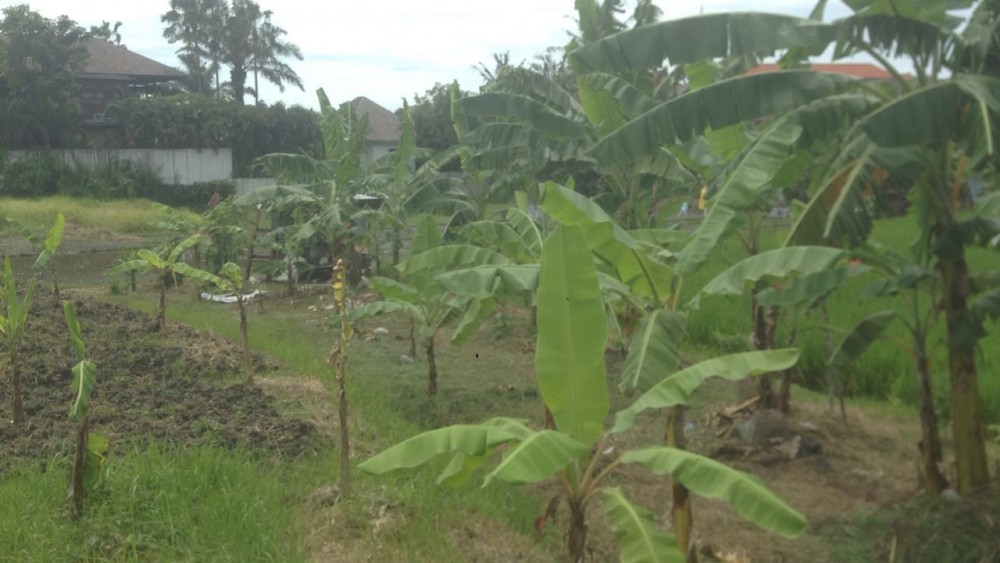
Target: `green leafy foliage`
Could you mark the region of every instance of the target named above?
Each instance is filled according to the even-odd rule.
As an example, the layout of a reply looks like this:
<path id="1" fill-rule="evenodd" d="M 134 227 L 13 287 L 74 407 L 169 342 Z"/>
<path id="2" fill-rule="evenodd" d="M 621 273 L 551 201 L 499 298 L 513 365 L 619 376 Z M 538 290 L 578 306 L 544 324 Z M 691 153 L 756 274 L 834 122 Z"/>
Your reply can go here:
<path id="1" fill-rule="evenodd" d="M 635 389 L 648 389 L 662 380 L 664 374 L 675 372 L 680 359 L 680 347 L 686 331 L 686 318 L 683 314 L 667 309 L 658 309 L 643 317 L 630 343 L 628 355 L 622 369 L 620 388 L 624 391 Z"/>
<path id="2" fill-rule="evenodd" d="M 603 490 L 604 512 L 609 523 L 615 531 L 620 543 L 620 558 L 623 563 L 640 562 L 663 563 L 681 563 L 686 560 L 677 549 L 676 539 L 656 528 L 653 514 L 647 509 L 635 504 L 631 503 L 619 487 L 610 487 Z"/>
<path id="3" fill-rule="evenodd" d="M 653 472 L 659 474 L 669 474 L 694 493 L 703 496 L 723 500 L 744 518 L 760 527 L 788 538 L 796 538 L 806 530 L 806 519 L 763 486 L 758 478 L 743 473 L 708 458 L 682 450 L 668 447 L 653 447 L 622 453 L 622 463 L 640 463 Z"/>
<path id="4" fill-rule="evenodd" d="M 668 267 L 650 257 L 641 243 L 635 239 L 591 200 L 565 187 L 549 182 L 544 185 L 542 209 L 550 216 L 564 224 L 575 225 L 581 228 L 593 253 L 613 267 L 621 281 L 630 286 L 636 294 L 649 297 L 656 301 L 666 298 L 671 271 Z"/>
<path id="5" fill-rule="evenodd" d="M 560 431 L 587 445 L 593 444 L 601 434 L 609 405 L 603 353 L 606 336 L 602 300 L 597 281 L 597 273 L 581 228 L 562 224 L 547 239 L 543 248 L 538 295 L 538 345 L 536 353 L 536 374 L 541 395 Z"/>
<path id="6" fill-rule="evenodd" d="M 610 432 L 615 433 L 624 432 L 631 428 L 637 415 L 646 410 L 687 404 L 691 393 L 707 378 L 717 376 L 734 381 L 750 376 L 789 368 L 797 362 L 800 353 L 795 349 L 747 352 L 723 356 L 707 360 L 686 368 L 662 380 L 641 396 L 628 408 L 617 413 L 614 424 Z"/>
<path id="7" fill-rule="evenodd" d="M 833 355 L 829 358 L 828 363 L 830 369 L 839 372 L 849 368 L 872 344 L 876 343 L 881 335 L 897 316 L 896 311 L 882 311 L 877 313 L 867 316 L 850 329 L 837 347 Z"/>
<path id="8" fill-rule="evenodd" d="M 846 256 L 846 252 L 840 249 L 825 247 L 784 247 L 751 256 L 724 271 L 707 283 L 688 305 L 697 308 L 702 295 L 741 295 L 747 286 L 763 279 L 779 279 L 788 277 L 794 274 L 803 275 L 817 274 L 828 271 L 839 261 Z"/>

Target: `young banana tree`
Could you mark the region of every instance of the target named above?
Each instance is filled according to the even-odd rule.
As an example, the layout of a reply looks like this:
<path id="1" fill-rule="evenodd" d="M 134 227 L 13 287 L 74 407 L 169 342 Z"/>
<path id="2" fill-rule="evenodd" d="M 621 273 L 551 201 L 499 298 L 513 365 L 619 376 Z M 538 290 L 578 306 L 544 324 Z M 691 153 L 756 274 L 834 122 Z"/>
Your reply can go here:
<path id="1" fill-rule="evenodd" d="M 446 323 L 464 314 L 452 340 L 461 344 L 473 335 L 484 318 L 492 311 L 494 301 L 466 296 L 450 291 L 435 278 L 449 270 L 472 265 L 509 264 L 509 260 L 502 255 L 482 248 L 464 245 L 443 245 L 441 234 L 431 216 L 425 216 L 419 225 L 411 245 L 413 256 L 397 265 L 403 282 L 381 277 L 371 278 L 372 285 L 385 299 L 351 310 L 351 320 L 394 312 L 404 312 L 419 328 L 418 332 L 425 340 L 425 350 L 428 368 L 428 395 L 437 394 L 437 369 L 435 353 L 435 336 Z"/>
<path id="2" fill-rule="evenodd" d="M 195 234 L 179 242 L 167 245 L 159 251 L 148 249 L 139 249 L 136 254 L 137 258 L 122 263 L 110 269 L 106 272 L 108 276 L 116 276 L 124 273 L 151 270 L 156 272 L 160 281 L 160 291 L 156 314 L 157 329 L 162 330 L 166 328 L 165 306 L 166 302 L 166 290 L 172 277 L 186 267 L 191 268 L 182 262 L 182 258 L 185 252 L 197 245 L 201 238 L 201 234 Z"/>
<path id="3" fill-rule="evenodd" d="M 63 305 L 65 318 L 72 343 L 78 362 L 72 369 L 74 376 L 72 386 L 75 396 L 74 402 L 69 414 L 70 419 L 78 423 L 74 466 L 71 476 L 70 490 L 67 499 L 69 513 L 74 520 L 82 515 L 85 491 L 90 488 L 96 480 L 105 459 L 104 455 L 108 447 L 108 438 L 102 435 L 90 433 L 88 413 L 94 386 L 96 382 L 96 365 L 87 358 L 81 328 L 72 305 L 69 301 L 64 301 Z"/>
<path id="4" fill-rule="evenodd" d="M 49 273 L 52 277 L 53 289 L 57 299 L 61 298 L 58 283 L 58 273 L 53 259 L 62 241 L 65 224 L 65 219 L 62 213 L 58 213 L 52 226 L 49 230 L 44 240 L 37 237 L 32 231 L 10 217 L 7 218 L 8 223 L 27 241 L 41 251 L 35 262 L 33 267 L 36 273 L 48 267 Z"/>
<path id="5" fill-rule="evenodd" d="M 193 267 L 182 262 L 173 266 L 173 271 L 203 284 L 210 284 L 220 291 L 233 294 L 238 305 L 240 323 L 241 345 L 243 356 L 244 373 L 249 382 L 252 378 L 252 353 L 249 341 L 248 316 L 249 296 L 244 293 L 244 273 L 242 268 L 235 263 L 231 262 L 224 264 L 217 275 Z"/>
<path id="6" fill-rule="evenodd" d="M 350 464 L 350 443 L 348 421 L 348 404 L 346 382 L 349 345 L 354 333 L 347 307 L 347 290 L 345 268 L 345 263 L 341 260 L 334 266 L 332 280 L 332 287 L 336 311 L 340 318 L 341 328 L 338 340 L 333 345 L 328 361 L 331 365 L 335 365 L 338 390 L 338 415 L 340 427 L 340 493 L 348 494 L 351 487 Z"/>
<path id="7" fill-rule="evenodd" d="M 21 341 L 23 340 L 34 293 L 35 280 L 30 280 L 22 301 L 18 296 L 16 283 L 9 258 L 5 256 L 2 282 L 4 310 L 0 314 L 0 338 L 5 349 L 11 381 L 12 391 L 13 421 L 16 426 L 21 426 L 25 421 L 19 353 Z"/>
<path id="8" fill-rule="evenodd" d="M 582 228 L 563 224 L 546 239 L 542 254 L 538 298 L 538 341 L 536 351 L 536 373 L 541 397 L 554 418 L 555 428 L 535 430 L 515 419 L 495 418 L 480 424 L 457 425 L 426 432 L 396 445 L 361 464 L 360 469 L 375 474 L 422 465 L 438 455 L 449 454 L 453 457 L 438 481 L 456 479 L 476 469 L 501 450 L 504 455 L 486 476 L 484 486 L 496 479 L 514 484 L 534 483 L 555 477 L 562 486 L 562 496 L 569 509 L 567 548 L 571 561 L 582 561 L 586 552 L 588 508 L 596 498 L 602 497 L 606 516 L 620 537 L 623 561 L 684 561 L 688 555 L 685 542 L 679 545 L 673 537 L 657 529 L 649 511 L 631 503 L 618 488 L 608 486 L 609 475 L 624 464 L 640 464 L 656 474 L 669 474 L 695 493 L 725 500 L 736 512 L 765 529 L 791 538 L 800 534 L 806 525 L 803 517 L 762 486 L 758 480 L 704 457 L 671 447 L 651 447 L 621 452 L 609 446 L 612 435 L 630 430 L 639 412 L 685 403 L 690 393 L 705 379 L 718 374 L 732 380 L 793 365 L 798 358 L 795 350 L 753 352 L 715 359 L 684 369 L 658 383 L 626 410 L 617 413 L 610 431 L 604 431 L 609 408 L 603 346 L 606 336 L 597 270 Z"/>

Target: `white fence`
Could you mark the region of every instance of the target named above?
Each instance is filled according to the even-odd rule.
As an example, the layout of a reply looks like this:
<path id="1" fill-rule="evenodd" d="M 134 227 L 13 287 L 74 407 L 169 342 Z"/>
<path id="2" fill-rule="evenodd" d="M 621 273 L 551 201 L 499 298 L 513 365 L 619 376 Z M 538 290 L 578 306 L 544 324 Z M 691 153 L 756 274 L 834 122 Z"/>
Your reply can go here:
<path id="1" fill-rule="evenodd" d="M 233 180 L 235 184 L 235 192 L 237 196 L 242 196 L 253 191 L 275 185 L 275 180 L 272 178 L 234 178 Z"/>
<path id="2" fill-rule="evenodd" d="M 174 185 L 189 185 L 200 182 L 227 180 L 232 177 L 232 150 L 228 148 L 214 149 L 126 149 L 94 150 L 88 149 L 47 151 L 59 158 L 69 165 L 79 165 L 89 169 L 104 167 L 112 157 L 142 165 L 156 172 L 165 184 Z M 11 151 L 9 156 L 14 159 L 41 154 L 44 151 Z"/>

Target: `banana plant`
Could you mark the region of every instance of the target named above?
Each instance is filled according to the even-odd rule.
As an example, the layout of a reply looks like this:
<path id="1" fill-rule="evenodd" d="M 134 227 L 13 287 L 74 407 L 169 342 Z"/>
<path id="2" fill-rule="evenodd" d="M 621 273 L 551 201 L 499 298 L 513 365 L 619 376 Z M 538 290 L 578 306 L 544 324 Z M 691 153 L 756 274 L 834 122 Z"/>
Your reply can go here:
<path id="1" fill-rule="evenodd" d="M 19 353 L 20 345 L 23 339 L 35 288 L 35 279 L 30 280 L 23 300 L 18 299 L 17 286 L 11 266 L 9 258 L 5 256 L 4 263 L 4 271 L 2 281 L 4 310 L 0 316 L 0 337 L 4 346 L 9 366 L 12 387 L 13 419 L 15 426 L 21 426 L 25 421 Z"/>
<path id="2" fill-rule="evenodd" d="M 178 268 L 184 269 L 186 265 L 181 261 L 185 252 L 197 245 L 201 238 L 201 234 L 195 234 L 179 242 L 167 245 L 157 252 L 151 249 L 139 249 L 136 254 L 137 258 L 122 263 L 110 269 L 106 272 L 108 276 L 114 276 L 129 272 L 138 272 L 152 270 L 156 272 L 160 281 L 160 291 L 156 314 L 157 329 L 162 330 L 166 329 L 166 317 L 165 313 L 166 299 L 166 289 L 171 278 L 175 278 L 175 273 L 180 273 Z"/>
<path id="3" fill-rule="evenodd" d="M 857 218 L 870 210 L 861 192 L 863 184 L 854 179 L 880 151 L 914 149 L 920 154 L 919 179 L 904 184 L 916 197 L 922 245 L 935 257 L 947 323 L 953 424 L 959 494 L 968 495 L 990 482 L 980 407 L 975 356 L 976 341 L 984 332 L 982 321 L 993 313 L 986 295 L 973 299 L 965 248 L 977 240 L 990 240 L 998 230 L 987 219 L 960 217 L 963 186 L 968 173 L 996 167 L 995 132 L 1000 110 L 1000 84 L 985 65 L 995 44 L 990 3 L 981 2 L 966 17 L 948 13 L 956 4 L 907 0 L 852 2 L 853 15 L 828 23 L 819 22 L 826 2 L 820 2 L 810 20 L 764 14 L 714 14 L 632 30 L 588 44 L 570 55 L 580 68 L 648 69 L 660 67 L 666 58 L 674 66 L 753 50 L 801 49 L 818 52 L 833 44 L 837 58 L 865 51 L 889 69 L 895 78 L 895 91 L 858 85 L 878 101 L 837 121 L 851 126 L 838 142 L 831 182 L 815 195 L 824 201 L 812 209 L 837 211 L 824 225 L 827 236 L 832 227 L 861 227 L 855 235 L 862 241 L 871 222 L 842 220 L 850 214 Z M 807 71 L 789 70 L 747 75 L 713 84 L 665 102 L 605 136 L 587 152 L 596 159 L 629 161 L 690 139 L 705 130 L 767 117 L 780 124 L 787 112 L 841 95 L 852 80 Z M 907 56 L 913 61 L 918 80 L 909 83 L 888 63 L 889 56 Z M 912 165 L 903 164 L 886 169 L 891 176 L 912 177 Z M 695 264 L 698 252 L 687 257 L 684 264 Z M 711 221 L 720 228 L 729 221 Z M 942 69 L 950 70 L 950 77 L 941 76 Z"/>
<path id="4" fill-rule="evenodd" d="M 846 251 L 836 248 L 820 246 L 793 246 L 779 248 L 750 256 L 720 273 L 699 290 L 689 303 L 688 307 L 697 308 L 704 295 L 742 295 L 748 288 L 755 293 L 753 299 L 756 306 L 766 310 L 768 314 L 755 316 L 755 321 L 763 322 L 765 326 L 754 326 L 754 336 L 762 339 L 754 344 L 756 349 L 767 349 L 775 347 L 777 321 L 781 308 L 790 309 L 798 305 L 814 306 L 825 299 L 846 277 L 846 271 L 840 267 L 847 255 Z M 768 375 L 760 378 L 758 388 L 761 405 L 772 407 L 787 403 L 790 380 L 786 373 L 783 397 L 775 397 Z"/>
<path id="5" fill-rule="evenodd" d="M 78 362 L 72 369 L 74 376 L 72 386 L 75 396 L 69 415 L 70 419 L 78 423 L 77 429 L 75 458 L 67 500 L 70 516 L 75 519 L 82 515 L 85 491 L 91 488 L 99 475 L 100 469 L 105 460 L 105 453 L 108 448 L 108 437 L 89 432 L 89 411 L 93 389 L 96 383 L 96 365 L 87 358 L 81 328 L 71 302 L 63 301 L 64 314 L 70 337 Z"/>
<path id="6" fill-rule="evenodd" d="M 238 305 L 240 324 L 241 343 L 244 372 L 249 382 L 252 378 L 253 365 L 252 360 L 252 353 L 249 342 L 248 313 L 249 302 L 248 297 L 244 292 L 245 283 L 243 269 L 235 263 L 228 262 L 222 266 L 218 275 L 195 268 L 181 261 L 173 267 L 173 271 L 203 284 L 210 284 L 220 291 L 233 294 Z"/>
<path id="7" fill-rule="evenodd" d="M 58 213 L 52 226 L 49 230 L 45 239 L 41 240 L 29 229 L 8 216 L 7 221 L 24 239 L 37 248 L 42 249 L 33 266 L 36 273 L 48 267 L 49 273 L 52 277 L 53 289 L 57 299 L 61 298 L 58 283 L 58 274 L 53 259 L 62 241 L 65 224 L 65 219 L 62 213 Z"/>
<path id="8" fill-rule="evenodd" d="M 877 277 L 870 285 L 864 296 L 874 298 L 898 297 L 902 299 L 905 308 L 899 312 L 891 311 L 862 320 L 855 331 L 876 322 L 887 325 L 894 319 L 898 319 L 905 327 L 908 336 L 906 340 L 891 338 L 894 343 L 906 351 L 913 361 L 919 394 L 918 404 L 921 427 L 921 440 L 919 446 L 921 458 L 924 489 L 929 494 L 938 494 L 947 487 L 948 483 L 940 468 L 943 458 L 931 375 L 932 349 L 928 343 L 933 325 L 939 321 L 940 311 L 936 305 L 940 298 L 935 272 L 919 260 L 910 259 L 882 247 L 873 240 L 854 250 L 854 255 L 870 268 Z M 867 330 L 878 330 L 877 325 Z"/>
<path id="9" fill-rule="evenodd" d="M 335 365 L 338 390 L 338 415 L 340 427 L 340 471 L 339 478 L 341 494 L 348 494 L 351 488 L 350 459 L 350 443 L 348 421 L 348 404 L 346 382 L 346 374 L 348 359 L 348 349 L 354 334 L 347 308 L 347 287 L 344 261 L 340 260 L 333 268 L 332 287 L 336 311 L 340 318 L 341 326 L 340 334 L 331 351 L 328 361 L 331 365 Z"/>
<path id="10" fill-rule="evenodd" d="M 381 277 L 371 278 L 371 285 L 382 294 L 383 300 L 351 310 L 351 320 L 394 312 L 403 312 L 419 327 L 418 332 L 424 339 L 428 370 L 428 395 L 437 394 L 437 369 L 435 353 L 435 337 L 447 322 L 463 316 L 451 341 L 461 344 L 473 335 L 496 304 L 493 299 L 479 299 L 450 291 L 435 278 L 448 270 L 474 265 L 509 264 L 510 260 L 500 254 L 483 248 L 466 245 L 444 245 L 441 234 L 431 216 L 423 216 L 411 245 L 412 257 L 396 265 L 403 282 Z"/>
<path id="11" fill-rule="evenodd" d="M 538 337 L 535 361 L 540 394 L 554 421 L 554 428 L 535 430 L 515 419 L 495 418 L 479 424 L 456 425 L 425 432 L 392 447 L 359 465 L 362 470 L 376 474 L 421 465 L 444 453 L 453 456 L 438 482 L 452 481 L 467 475 L 502 450 L 504 454 L 483 480 L 484 487 L 495 480 L 518 484 L 536 483 L 551 478 L 556 479 L 569 510 L 567 549 L 571 561 L 581 561 L 586 553 L 588 508 L 594 499 L 603 497 L 606 517 L 620 537 L 622 561 L 686 561 L 687 543 L 680 544 L 670 535 L 657 529 L 649 511 L 630 502 L 618 488 L 606 486 L 617 468 L 629 464 L 640 464 L 656 474 L 669 475 L 697 494 L 724 500 L 739 514 L 766 530 L 791 538 L 803 533 L 806 520 L 762 485 L 759 480 L 707 458 L 675 448 L 659 446 L 622 451 L 613 445 L 612 436 L 630 430 L 640 412 L 685 403 L 693 390 L 708 377 L 719 375 L 734 380 L 763 372 L 787 368 L 797 362 L 797 350 L 752 352 L 718 358 L 686 368 L 659 382 L 624 411 L 617 413 L 610 431 L 604 429 L 610 406 L 605 370 L 603 344 L 607 336 L 597 270 L 582 227 L 561 224 L 544 242 L 538 293 Z"/>

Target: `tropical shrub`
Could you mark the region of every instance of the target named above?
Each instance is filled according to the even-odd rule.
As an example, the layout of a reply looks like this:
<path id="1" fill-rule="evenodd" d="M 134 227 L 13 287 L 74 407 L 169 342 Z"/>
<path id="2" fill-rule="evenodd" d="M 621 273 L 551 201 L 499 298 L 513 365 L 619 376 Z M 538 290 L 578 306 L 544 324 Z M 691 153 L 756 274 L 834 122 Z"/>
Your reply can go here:
<path id="1" fill-rule="evenodd" d="M 620 465 L 637 463 L 660 475 L 669 475 L 695 493 L 725 500 L 741 515 L 766 529 L 792 538 L 804 531 L 805 519 L 762 486 L 759 481 L 709 459 L 672 447 L 650 447 L 621 452 L 610 446 L 611 435 L 629 430 L 641 411 L 683 404 L 689 395 L 705 378 L 719 374 L 731 380 L 792 366 L 798 357 L 795 350 L 753 352 L 709 360 L 683 370 L 653 386 L 627 409 L 616 414 L 611 430 L 604 431 L 610 404 L 604 365 L 606 330 L 596 267 L 581 227 L 563 225 L 557 228 L 544 243 L 538 292 L 538 339 L 536 351 L 536 374 L 541 396 L 555 424 L 550 429 L 534 430 L 518 419 L 494 418 L 479 424 L 456 425 L 426 432 L 399 443 L 361 464 L 360 469 L 377 474 L 421 465 L 444 453 L 453 457 L 439 478 L 439 483 L 464 478 L 500 451 L 505 455 L 486 476 L 484 486 L 495 479 L 513 483 L 535 483 L 554 476 L 565 486 L 562 495 L 570 510 L 567 549 L 571 561 L 582 561 L 586 547 L 588 505 L 599 495 L 603 498 L 606 517 L 619 535 L 623 561 L 687 560 L 686 542 L 678 548 L 675 538 L 657 530 L 650 511 L 632 504 L 618 488 L 605 487 L 605 481 Z"/>

